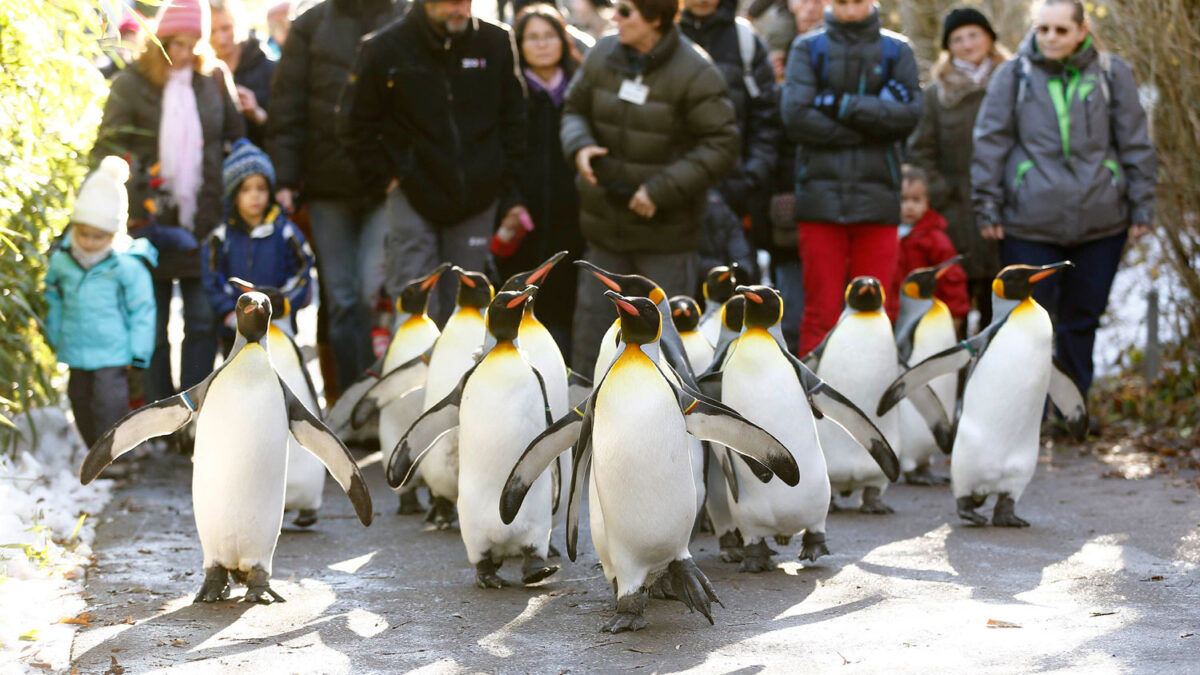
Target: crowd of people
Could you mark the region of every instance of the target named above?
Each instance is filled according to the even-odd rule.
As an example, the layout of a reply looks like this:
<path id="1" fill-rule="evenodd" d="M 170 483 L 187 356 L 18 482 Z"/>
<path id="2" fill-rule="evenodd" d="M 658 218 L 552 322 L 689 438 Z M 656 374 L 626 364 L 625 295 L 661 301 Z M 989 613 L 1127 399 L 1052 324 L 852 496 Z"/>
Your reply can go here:
<path id="1" fill-rule="evenodd" d="M 468 0 L 337 0 L 271 7 L 268 40 L 257 39 L 235 0 L 173 0 L 162 5 L 130 63 L 115 69 L 94 154 L 98 169 L 80 189 L 70 227 L 55 247 L 46 281 L 49 339 L 71 371 L 70 398 L 88 444 L 125 412 L 106 402 L 128 391 L 130 400 L 159 400 L 202 381 L 232 337 L 235 278 L 282 290 L 293 311 L 312 301 L 314 268 L 320 283 L 318 334 L 327 399 L 335 399 L 379 354 L 371 338 L 403 285 L 445 261 L 501 279 L 563 250 L 612 272 L 646 274 L 670 295 L 698 295 L 706 267 L 735 261 L 782 291 L 786 344 L 802 357 L 838 322 L 847 280 L 866 274 L 884 282 L 893 319 L 897 286 L 909 270 L 966 255 L 938 289 L 965 337 L 972 308 L 989 323 L 993 279 L 1002 265 L 1072 260 L 1076 267 L 1037 287 L 1037 300 L 1057 318 L 1056 356 L 1086 393 L 1092 378 L 1092 344 L 1127 237 L 1144 236 L 1153 221 L 1155 158 L 1132 70 L 1096 42 L 1080 0 L 1044 0 L 1014 58 L 1000 43 L 988 17 L 969 7 L 945 15 L 940 58 L 924 77 L 906 37 L 884 29 L 874 0 L 797 0 L 745 3 L 725 0 L 619 0 L 611 7 L 580 0 L 565 8 L 516 0 L 496 8 L 512 25 L 481 20 Z M 590 372 L 613 310 L 591 278 L 561 264 L 543 283 L 537 311 L 576 370 Z M 178 385 L 173 381 L 167 322 L 176 285 L 183 304 L 184 333 Z M 443 323 L 453 308 L 452 287 L 440 283 L 430 314 Z M 117 23 L 128 42 L 142 22 Z M 757 250 L 769 252 L 770 267 L 759 271 Z"/>

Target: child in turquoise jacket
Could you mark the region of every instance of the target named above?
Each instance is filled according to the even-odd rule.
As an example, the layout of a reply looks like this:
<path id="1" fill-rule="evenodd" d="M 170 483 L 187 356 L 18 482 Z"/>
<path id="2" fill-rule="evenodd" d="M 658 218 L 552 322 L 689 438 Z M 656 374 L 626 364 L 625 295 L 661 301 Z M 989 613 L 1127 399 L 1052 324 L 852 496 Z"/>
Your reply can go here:
<path id="1" fill-rule="evenodd" d="M 46 339 L 55 350 L 59 361 L 70 367 L 68 394 L 79 432 L 89 447 L 129 411 L 127 372 L 130 366 L 145 369 L 154 350 L 156 309 L 149 267 L 157 264 L 157 251 L 144 239 L 131 240 L 124 234 L 128 215 L 127 193 L 124 184 L 130 173 L 125 160 L 111 155 L 103 160 L 99 169 L 88 176 L 80 189 L 68 229 L 53 246 L 45 279 L 45 295 L 49 308 L 45 326 Z"/>

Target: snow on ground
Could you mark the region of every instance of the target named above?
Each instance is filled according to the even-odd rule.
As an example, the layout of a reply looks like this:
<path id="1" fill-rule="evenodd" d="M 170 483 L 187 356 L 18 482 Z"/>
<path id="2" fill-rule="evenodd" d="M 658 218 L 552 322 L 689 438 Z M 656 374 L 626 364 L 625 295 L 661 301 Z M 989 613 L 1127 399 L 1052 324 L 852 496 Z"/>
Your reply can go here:
<path id="1" fill-rule="evenodd" d="M 48 667 L 57 671 L 69 667 L 70 647 L 77 625 L 61 622 L 65 619 L 77 620 L 86 607 L 83 597 L 84 566 L 89 565 L 96 518 L 110 497 L 112 480 L 98 480 L 87 486 L 80 485 L 77 471 L 86 449 L 64 411 L 54 407 L 39 409 L 15 420 L 22 434 L 13 454 L 0 454 L 0 672 L 43 672 Z M 36 430 L 30 430 L 30 417 Z M 36 447 L 31 445 L 36 432 Z"/>
<path id="2" fill-rule="evenodd" d="M 1152 289 L 1158 290 L 1160 315 L 1158 320 L 1159 342 L 1165 344 L 1178 341 L 1180 334 L 1179 304 L 1187 301 L 1187 296 L 1176 274 L 1165 257 L 1162 245 L 1156 237 L 1149 235 L 1127 249 L 1120 269 L 1115 277 L 1109 299 L 1108 312 L 1102 317 L 1094 351 L 1097 376 L 1114 374 L 1129 363 L 1128 353 L 1132 346 L 1142 351 L 1146 347 L 1148 295 Z"/>

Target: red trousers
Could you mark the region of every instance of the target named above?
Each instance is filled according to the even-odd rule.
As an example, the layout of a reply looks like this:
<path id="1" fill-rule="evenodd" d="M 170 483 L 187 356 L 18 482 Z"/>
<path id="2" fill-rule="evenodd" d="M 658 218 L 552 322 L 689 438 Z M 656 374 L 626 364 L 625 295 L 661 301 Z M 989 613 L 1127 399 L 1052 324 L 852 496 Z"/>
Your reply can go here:
<path id="1" fill-rule="evenodd" d="M 898 260 L 898 231 L 895 225 L 818 223 L 798 222 L 799 246 L 805 289 L 805 300 L 798 355 L 803 357 L 819 344 L 835 325 L 843 309 L 845 288 L 851 279 L 860 276 L 871 276 L 881 280 L 887 293 L 893 293 L 892 285 Z"/>

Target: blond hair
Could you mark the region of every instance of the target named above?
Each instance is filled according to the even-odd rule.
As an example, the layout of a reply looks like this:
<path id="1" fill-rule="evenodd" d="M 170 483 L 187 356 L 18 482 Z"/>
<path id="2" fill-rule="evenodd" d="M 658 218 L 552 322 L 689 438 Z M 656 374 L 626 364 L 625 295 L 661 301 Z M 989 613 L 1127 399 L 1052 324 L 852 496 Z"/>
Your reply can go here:
<path id="1" fill-rule="evenodd" d="M 161 45 L 147 35 L 143 40 L 140 52 L 136 61 L 138 70 L 153 84 L 160 87 L 165 85 L 171 65 L 166 53 L 172 37 L 160 38 Z M 207 75 L 210 70 L 208 64 L 215 61 L 209 42 L 205 40 L 199 40 L 194 49 L 193 70 L 198 73 Z"/>

